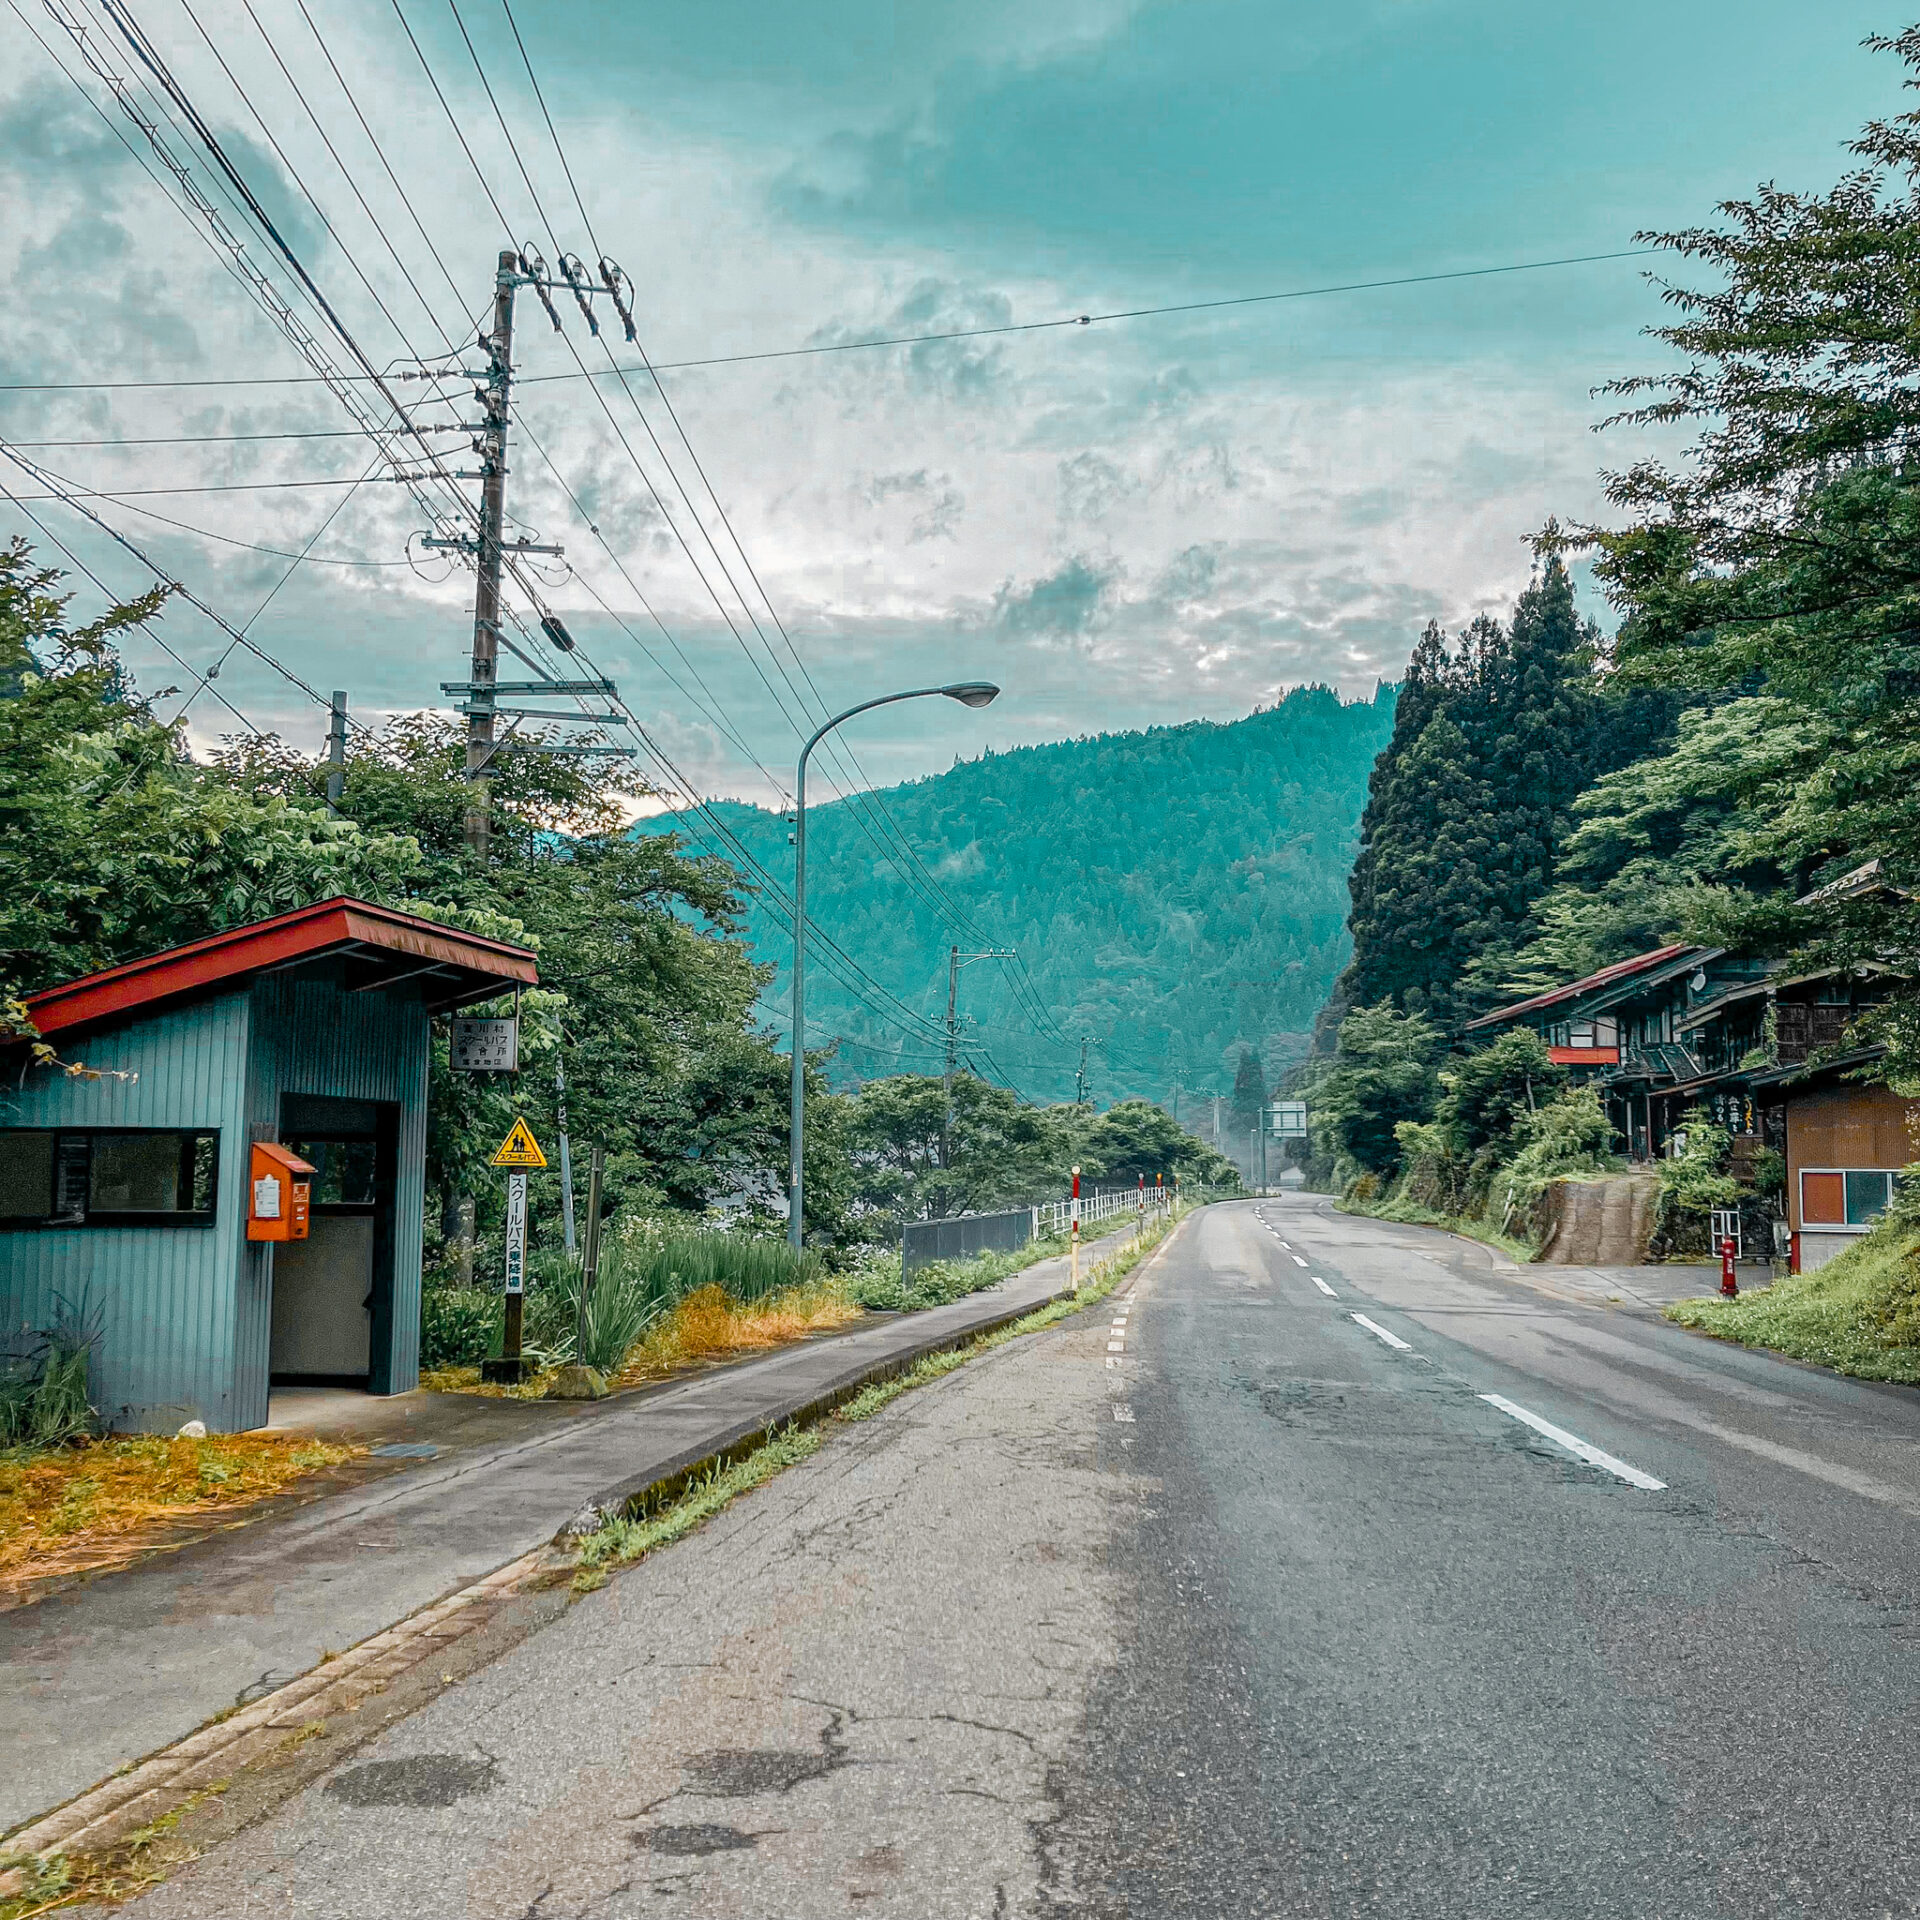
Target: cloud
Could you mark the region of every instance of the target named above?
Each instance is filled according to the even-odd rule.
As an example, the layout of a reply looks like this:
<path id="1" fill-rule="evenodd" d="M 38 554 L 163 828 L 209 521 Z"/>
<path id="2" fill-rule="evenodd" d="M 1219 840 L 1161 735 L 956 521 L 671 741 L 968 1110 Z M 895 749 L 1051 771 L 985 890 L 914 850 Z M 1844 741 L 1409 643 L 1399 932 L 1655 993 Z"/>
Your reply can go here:
<path id="1" fill-rule="evenodd" d="M 1072 639 L 1085 635 L 1094 626 L 1118 579 L 1119 569 L 1113 562 L 1098 564 L 1084 556 L 1076 556 L 1050 574 L 1018 587 L 1010 580 L 993 596 L 992 623 L 1003 633 L 1017 638 Z"/>

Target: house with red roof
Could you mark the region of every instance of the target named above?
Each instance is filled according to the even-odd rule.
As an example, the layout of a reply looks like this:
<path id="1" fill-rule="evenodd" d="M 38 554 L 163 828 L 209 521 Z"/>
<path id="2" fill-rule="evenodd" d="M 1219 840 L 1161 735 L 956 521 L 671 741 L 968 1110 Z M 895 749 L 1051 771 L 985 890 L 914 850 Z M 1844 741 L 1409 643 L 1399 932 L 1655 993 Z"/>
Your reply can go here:
<path id="1" fill-rule="evenodd" d="M 82 1073 L 37 1064 L 24 1044 L 0 1052 L 0 1333 L 17 1344 L 67 1308 L 98 1326 L 90 1392 L 111 1426 L 167 1432 L 196 1417 L 218 1432 L 262 1425 L 273 1380 L 345 1380 L 386 1395 L 417 1385 L 428 1069 L 434 1018 L 537 982 L 534 954 L 414 915 L 339 897 L 51 987 L 26 1001 L 37 1032 Z"/>

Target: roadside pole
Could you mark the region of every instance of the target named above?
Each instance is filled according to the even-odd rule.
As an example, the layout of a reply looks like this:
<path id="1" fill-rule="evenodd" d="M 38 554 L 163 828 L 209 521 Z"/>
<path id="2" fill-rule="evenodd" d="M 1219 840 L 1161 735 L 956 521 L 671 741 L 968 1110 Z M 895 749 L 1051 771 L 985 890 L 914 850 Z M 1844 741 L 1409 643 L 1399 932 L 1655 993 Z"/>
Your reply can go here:
<path id="1" fill-rule="evenodd" d="M 527 1206 L 526 1174 L 517 1171 L 508 1174 L 505 1237 L 505 1335 L 502 1356 L 518 1362 L 522 1356 Z"/>
<path id="2" fill-rule="evenodd" d="M 482 1363 L 482 1379 L 490 1383 L 518 1385 L 533 1371 L 523 1355 L 523 1326 L 527 1209 L 526 1169 L 545 1169 L 546 1160 L 524 1119 L 517 1117 L 508 1135 L 492 1157 L 490 1165 L 508 1172 L 505 1248 L 504 1329 L 502 1355 Z"/>
<path id="3" fill-rule="evenodd" d="M 571 1181 L 571 1165 L 564 1065 L 557 1049 L 555 1068 L 556 1112 L 562 1185 L 563 1248 L 570 1259 L 576 1254 L 575 1206 Z"/>
<path id="4" fill-rule="evenodd" d="M 576 1326 L 576 1359 L 579 1358 L 584 1339 L 585 1317 L 589 1295 L 596 1280 L 601 1248 L 601 1203 L 604 1169 L 604 1149 L 596 1144 L 590 1151 L 587 1217 L 584 1250 L 577 1299 Z"/>
<path id="5" fill-rule="evenodd" d="M 1080 1180 L 1081 1168 L 1076 1164 L 1072 1170 L 1072 1191 L 1070 1208 L 1071 1268 L 1073 1289 L 1076 1295 L 1080 1290 L 1080 1231 L 1081 1215 Z"/>

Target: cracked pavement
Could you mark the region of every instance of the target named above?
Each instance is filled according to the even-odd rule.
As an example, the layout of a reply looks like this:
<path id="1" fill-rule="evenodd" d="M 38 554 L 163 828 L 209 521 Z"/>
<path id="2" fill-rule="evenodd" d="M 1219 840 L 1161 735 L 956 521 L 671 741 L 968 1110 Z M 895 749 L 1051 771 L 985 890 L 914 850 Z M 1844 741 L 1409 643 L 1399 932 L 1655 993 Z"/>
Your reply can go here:
<path id="1" fill-rule="evenodd" d="M 1108 1543 L 1129 1505 L 1124 1450 L 1105 1446 L 1120 1375 L 1106 1365 L 1106 1315 L 1099 1308 L 1043 1335 L 1013 1342 L 833 1436 L 818 1456 L 738 1502 L 689 1539 L 620 1574 L 545 1630 L 353 1755 L 349 1763 L 139 1902 L 141 1920 L 457 1915 L 568 1920 L 635 1914 L 808 1917 L 868 1913 L 960 1920 L 1035 1912 L 1049 1885 L 1070 1898 L 1048 1838 L 1062 1811 L 1057 1793 L 1095 1676 L 1118 1656 Z"/>
<path id="2" fill-rule="evenodd" d="M 1211 1207 L 1187 1222 L 1123 1297 L 914 1391 L 432 1701 L 137 1904 L 139 1920 L 685 1915 L 695 1920 L 996 1920 L 1250 1920 L 1267 1915 L 1333 1920 L 1870 1920 L 1919 1912 L 1920 1399 L 1683 1334 L 1628 1291 L 1570 1291 L 1451 1238 L 1337 1215 L 1311 1196 Z"/>

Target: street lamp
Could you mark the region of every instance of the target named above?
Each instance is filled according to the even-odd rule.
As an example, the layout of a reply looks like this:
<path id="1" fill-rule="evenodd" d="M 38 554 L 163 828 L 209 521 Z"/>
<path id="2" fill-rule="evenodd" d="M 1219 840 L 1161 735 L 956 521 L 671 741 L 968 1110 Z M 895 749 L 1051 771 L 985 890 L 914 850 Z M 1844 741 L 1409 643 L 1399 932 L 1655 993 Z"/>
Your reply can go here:
<path id="1" fill-rule="evenodd" d="M 903 691 L 862 702 L 829 719 L 805 742 L 798 760 L 796 785 L 794 918 L 793 925 L 790 1133 L 789 1242 L 796 1254 L 802 1249 L 803 1137 L 805 1057 L 804 1006 L 806 774 L 810 753 L 825 735 L 857 715 L 881 706 L 924 697 L 944 696 L 972 708 L 982 708 L 997 698 L 1000 688 L 985 682 L 968 682 Z"/>

